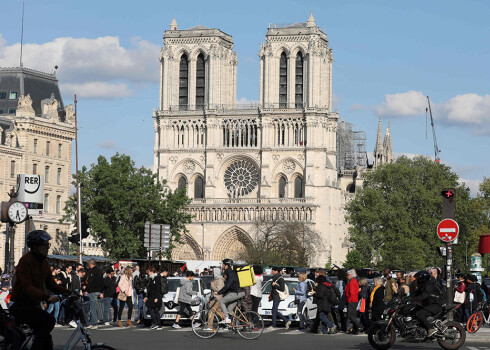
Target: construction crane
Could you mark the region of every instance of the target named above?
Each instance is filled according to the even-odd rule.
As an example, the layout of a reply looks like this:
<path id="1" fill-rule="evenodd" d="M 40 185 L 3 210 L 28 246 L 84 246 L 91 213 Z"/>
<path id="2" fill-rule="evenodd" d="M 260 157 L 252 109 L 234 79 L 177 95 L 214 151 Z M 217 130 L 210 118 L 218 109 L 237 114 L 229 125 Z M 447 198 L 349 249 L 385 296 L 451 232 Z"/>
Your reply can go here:
<path id="1" fill-rule="evenodd" d="M 426 115 L 428 110 L 429 111 L 431 122 L 433 138 L 434 148 L 435 157 L 435 161 L 436 163 L 440 163 L 439 152 L 441 152 L 441 151 L 438 147 L 436 135 L 434 122 L 431 110 L 431 108 L 429 96 L 427 96 L 428 104 L 428 108 L 426 108 Z"/>

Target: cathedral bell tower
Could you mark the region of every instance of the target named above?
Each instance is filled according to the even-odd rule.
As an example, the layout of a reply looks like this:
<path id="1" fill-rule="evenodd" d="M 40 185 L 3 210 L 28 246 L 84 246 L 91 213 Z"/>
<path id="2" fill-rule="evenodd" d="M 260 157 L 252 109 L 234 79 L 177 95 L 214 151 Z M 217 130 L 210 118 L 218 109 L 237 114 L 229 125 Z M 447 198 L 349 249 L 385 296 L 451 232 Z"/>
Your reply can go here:
<path id="1" fill-rule="evenodd" d="M 236 54 L 233 50 L 233 41 L 231 36 L 218 29 L 211 29 L 201 25 L 196 26 L 189 29 L 179 30 L 177 22 L 173 17 L 169 30 L 165 31 L 163 38 L 164 46 L 161 51 L 160 58 L 161 65 L 160 78 L 160 95 L 159 106 L 160 110 L 189 110 L 212 109 L 222 106 L 229 108 L 234 108 L 236 100 L 236 75 L 237 59 Z"/>
<path id="2" fill-rule="evenodd" d="M 312 14 L 311 13 L 307 23 L 295 23 L 290 25 L 270 24 L 266 36 L 266 42 L 262 44 L 259 52 L 260 62 L 260 89 L 259 104 L 265 108 L 326 108 L 331 111 L 332 107 L 332 66 L 333 58 L 332 51 L 329 47 L 326 33 L 317 26 Z"/>

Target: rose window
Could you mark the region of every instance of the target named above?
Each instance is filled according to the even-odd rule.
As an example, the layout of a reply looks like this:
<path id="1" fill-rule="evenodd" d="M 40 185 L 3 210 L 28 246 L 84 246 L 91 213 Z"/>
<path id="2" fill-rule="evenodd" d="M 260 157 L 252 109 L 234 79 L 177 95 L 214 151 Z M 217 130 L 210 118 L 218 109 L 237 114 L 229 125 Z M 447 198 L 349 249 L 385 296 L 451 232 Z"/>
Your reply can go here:
<path id="1" fill-rule="evenodd" d="M 257 186 L 258 180 L 258 173 L 257 169 L 254 164 L 247 160 L 237 160 L 232 163 L 226 170 L 224 176 L 224 180 L 229 196 L 234 198 L 239 197 L 245 196 L 252 192 Z"/>

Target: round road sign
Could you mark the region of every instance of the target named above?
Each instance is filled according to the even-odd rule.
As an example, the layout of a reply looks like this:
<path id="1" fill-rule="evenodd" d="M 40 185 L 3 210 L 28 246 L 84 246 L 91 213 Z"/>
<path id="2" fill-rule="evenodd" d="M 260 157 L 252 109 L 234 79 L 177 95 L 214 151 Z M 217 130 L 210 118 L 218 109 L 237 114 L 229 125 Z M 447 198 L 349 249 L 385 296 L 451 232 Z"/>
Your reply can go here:
<path id="1" fill-rule="evenodd" d="M 449 243 L 455 240 L 457 237 L 459 233 L 459 226 L 456 221 L 455 221 L 451 219 L 444 219 L 438 224 L 437 229 L 437 233 L 439 238 L 444 242 Z"/>

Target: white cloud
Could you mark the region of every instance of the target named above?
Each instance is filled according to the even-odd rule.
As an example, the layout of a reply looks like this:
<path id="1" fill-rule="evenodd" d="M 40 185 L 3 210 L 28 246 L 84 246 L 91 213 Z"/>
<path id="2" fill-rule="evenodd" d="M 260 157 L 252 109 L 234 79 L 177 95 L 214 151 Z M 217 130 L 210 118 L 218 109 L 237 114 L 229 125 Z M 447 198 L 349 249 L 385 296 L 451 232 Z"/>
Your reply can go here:
<path id="1" fill-rule="evenodd" d="M 479 185 L 481 184 L 481 180 L 477 180 L 465 179 L 460 178 L 459 181 L 459 183 L 463 184 L 464 183 L 470 189 L 471 197 L 476 197 L 479 190 Z"/>
<path id="2" fill-rule="evenodd" d="M 77 97 L 86 98 L 107 99 L 127 97 L 131 96 L 132 94 L 127 85 L 122 83 L 114 84 L 109 83 L 105 82 L 86 82 L 88 83 L 76 84 L 62 84 L 61 89 L 63 93 L 72 95 L 77 93 Z"/>
<path id="3" fill-rule="evenodd" d="M 257 100 L 250 100 L 245 97 L 241 97 L 243 98 L 239 99 L 236 101 L 237 105 L 258 105 L 259 101 Z"/>
<path id="4" fill-rule="evenodd" d="M 105 140 L 97 144 L 98 147 L 103 149 L 114 150 L 116 149 L 116 145 L 115 145 L 114 141 L 110 140 Z"/>
<path id="5" fill-rule="evenodd" d="M 129 92 L 128 83 L 136 83 L 157 82 L 159 74 L 158 56 L 160 48 L 156 45 L 140 38 L 131 38 L 130 48 L 122 47 L 118 37 L 106 36 L 93 39 L 81 38 L 62 37 L 40 44 L 25 44 L 23 50 L 23 62 L 25 67 L 47 72 L 53 72 L 55 65 L 59 66 L 57 73 L 58 79 L 67 86 L 79 85 L 81 87 L 88 83 L 94 86 L 104 86 L 121 95 L 116 97 L 127 97 Z M 0 33 L 0 67 L 14 67 L 19 65 L 20 43 L 8 45 L 6 40 L 2 38 Z M 114 97 L 102 92 L 102 96 L 90 96 L 102 98 Z"/>
<path id="6" fill-rule="evenodd" d="M 431 106 L 434 118 L 447 125 L 458 125 L 472 128 L 476 133 L 483 134 L 490 134 L 490 95 L 481 96 L 477 94 L 465 94 L 458 95 L 446 101 L 438 103 L 431 101 Z M 420 91 L 409 91 L 404 93 L 390 94 L 385 95 L 385 101 L 380 105 L 373 108 L 378 114 L 388 117 L 416 117 L 425 115 L 425 110 L 428 105 L 426 96 Z"/>

